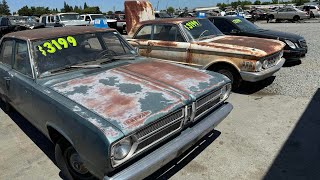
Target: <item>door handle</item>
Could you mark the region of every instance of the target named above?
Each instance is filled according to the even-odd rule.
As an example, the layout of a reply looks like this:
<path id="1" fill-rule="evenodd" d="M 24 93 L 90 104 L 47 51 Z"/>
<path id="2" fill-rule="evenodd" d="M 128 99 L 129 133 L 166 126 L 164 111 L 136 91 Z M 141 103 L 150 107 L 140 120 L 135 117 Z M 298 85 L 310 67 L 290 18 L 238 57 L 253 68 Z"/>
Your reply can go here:
<path id="1" fill-rule="evenodd" d="M 9 77 L 4 77 L 6 87 L 7 91 L 8 89 L 9 91 L 10 83 L 11 78 Z"/>

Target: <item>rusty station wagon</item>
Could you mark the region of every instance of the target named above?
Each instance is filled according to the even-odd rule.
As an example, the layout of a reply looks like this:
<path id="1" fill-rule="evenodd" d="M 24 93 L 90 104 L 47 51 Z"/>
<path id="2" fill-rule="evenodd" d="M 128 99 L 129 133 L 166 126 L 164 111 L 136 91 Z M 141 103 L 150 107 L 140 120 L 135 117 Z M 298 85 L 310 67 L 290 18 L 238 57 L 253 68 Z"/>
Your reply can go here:
<path id="1" fill-rule="evenodd" d="M 152 14 L 150 8 L 152 9 L 150 2 L 138 1 L 125 1 L 126 14 L 130 14 L 131 20 L 127 20 L 127 25 L 128 35 L 132 38 L 127 40 L 135 47 L 138 47 L 140 55 L 148 57 L 160 58 L 177 63 L 193 66 L 203 69 L 215 71 L 223 74 L 231 79 L 234 88 L 238 87 L 242 80 L 254 82 L 259 81 L 271 76 L 282 67 L 285 61 L 282 57 L 285 44 L 276 40 L 263 39 L 248 37 L 226 36 L 207 19 L 191 18 L 180 18 L 159 19 L 153 20 Z"/>
<path id="2" fill-rule="evenodd" d="M 230 79 L 220 74 L 138 56 L 133 48 L 116 30 L 90 27 L 64 27 L 53 29 L 43 29 L 17 32 L 5 35 L 1 41 L 0 68 L 0 94 L 7 106 L 12 106 L 45 135 L 55 144 L 55 153 L 57 164 L 67 178 L 80 179 L 102 178 L 107 179 L 140 179 L 149 175 L 179 155 L 210 131 L 226 117 L 232 109 L 232 105 L 226 102 L 231 88 Z"/>

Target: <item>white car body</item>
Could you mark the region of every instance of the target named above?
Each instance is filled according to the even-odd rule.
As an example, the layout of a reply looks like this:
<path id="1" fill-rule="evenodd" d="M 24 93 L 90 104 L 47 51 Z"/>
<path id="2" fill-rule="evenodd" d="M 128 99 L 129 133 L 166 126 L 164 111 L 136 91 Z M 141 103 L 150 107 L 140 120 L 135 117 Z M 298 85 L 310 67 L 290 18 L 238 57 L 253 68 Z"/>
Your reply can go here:
<path id="1" fill-rule="evenodd" d="M 93 25 L 94 24 L 94 20 L 97 18 L 102 19 L 106 19 L 109 25 L 109 23 L 116 23 L 117 21 L 113 19 L 108 19 L 105 15 L 101 14 L 84 14 L 80 16 L 82 20 L 89 22 L 90 25 Z"/>
<path id="2" fill-rule="evenodd" d="M 292 7 L 285 7 L 273 12 L 271 12 L 269 13 L 269 17 L 271 17 L 271 19 L 286 20 L 298 20 L 309 19 L 310 17 L 307 13 L 300 10 L 296 8 Z"/>

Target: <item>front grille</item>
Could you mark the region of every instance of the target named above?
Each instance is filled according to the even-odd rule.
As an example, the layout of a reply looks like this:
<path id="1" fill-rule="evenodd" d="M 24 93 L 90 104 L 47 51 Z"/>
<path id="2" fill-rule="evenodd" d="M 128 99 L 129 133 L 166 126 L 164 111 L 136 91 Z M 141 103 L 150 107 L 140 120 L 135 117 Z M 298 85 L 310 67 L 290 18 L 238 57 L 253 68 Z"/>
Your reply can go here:
<path id="1" fill-rule="evenodd" d="M 209 110 L 213 107 L 215 107 L 220 101 L 220 97 L 221 91 L 220 89 L 216 91 L 206 95 L 202 97 L 198 100 L 196 102 L 196 108 L 195 117 L 194 121 L 198 120 L 201 117 Z"/>
<path id="2" fill-rule="evenodd" d="M 139 140 L 144 138 L 158 130 L 162 128 L 164 128 L 169 125 L 180 119 L 182 119 L 184 116 L 183 110 L 179 110 L 175 112 L 156 122 L 151 124 L 148 126 L 135 133 L 136 136 Z"/>
<path id="3" fill-rule="evenodd" d="M 216 106 L 220 101 L 220 97 L 219 97 L 214 100 L 206 104 L 200 108 L 196 111 L 195 120 L 199 119 L 201 116 L 206 115 L 204 114 L 212 108 Z"/>
<path id="4" fill-rule="evenodd" d="M 282 51 L 280 51 L 278 52 L 273 54 L 264 58 L 265 59 L 261 62 L 262 64 L 264 60 L 267 60 L 268 62 L 267 67 L 264 67 L 265 69 L 268 68 L 275 66 L 281 58 L 282 54 Z"/>
<path id="5" fill-rule="evenodd" d="M 135 152 L 136 153 L 143 150 L 144 149 L 157 142 L 161 139 L 165 138 L 166 137 L 173 132 L 174 132 L 179 129 L 180 129 L 181 123 L 181 121 L 179 121 L 172 124 L 168 127 L 157 132 L 146 139 L 138 144 L 138 146 Z"/>
<path id="6" fill-rule="evenodd" d="M 206 95 L 202 97 L 198 100 L 196 101 L 196 105 L 197 109 L 209 102 L 211 100 L 219 95 L 220 95 L 220 89 L 208 95 Z"/>
<path id="7" fill-rule="evenodd" d="M 307 45 L 306 40 L 302 39 L 300 41 L 299 39 L 299 44 L 301 48 L 307 48 Z"/>

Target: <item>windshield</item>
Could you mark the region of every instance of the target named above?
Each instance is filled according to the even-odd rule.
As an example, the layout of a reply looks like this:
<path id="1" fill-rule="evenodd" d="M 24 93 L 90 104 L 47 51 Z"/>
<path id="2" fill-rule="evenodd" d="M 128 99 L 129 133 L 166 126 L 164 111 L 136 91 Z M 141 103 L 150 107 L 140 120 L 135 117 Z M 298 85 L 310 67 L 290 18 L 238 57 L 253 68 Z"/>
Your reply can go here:
<path id="1" fill-rule="evenodd" d="M 21 17 L 17 16 L 19 17 L 10 17 L 9 19 L 12 24 L 20 23 L 35 22 L 37 21 L 33 18 L 31 17 L 27 17 L 19 16 Z"/>
<path id="2" fill-rule="evenodd" d="M 162 18 L 171 18 L 171 16 L 169 14 L 165 13 L 159 13 L 159 16 Z"/>
<path id="3" fill-rule="evenodd" d="M 223 33 L 207 19 L 191 19 L 193 20 L 186 21 L 182 23 L 182 24 L 188 35 L 188 36 L 194 40 L 200 40 L 204 39 L 211 38 L 214 36 L 224 35 L 223 34 Z"/>
<path id="4" fill-rule="evenodd" d="M 61 14 L 60 16 L 60 20 L 63 21 L 76 20 L 80 20 L 80 16 L 77 14 Z"/>
<path id="5" fill-rule="evenodd" d="M 241 31 L 246 31 L 244 32 L 251 31 L 255 31 L 261 29 L 258 26 L 243 18 L 236 18 L 231 21 L 231 22 L 237 26 L 238 26 Z"/>
<path id="6" fill-rule="evenodd" d="M 34 49 L 34 55 L 35 63 L 37 67 L 38 74 L 41 77 L 51 75 L 51 71 L 65 67 L 69 67 L 74 65 L 85 64 L 99 64 L 100 60 L 106 59 L 110 59 L 114 57 L 124 56 L 125 57 L 130 56 L 134 56 L 135 52 L 130 45 L 121 39 L 117 32 L 104 32 L 102 33 L 93 33 L 70 36 L 60 37 L 45 40 L 37 41 L 33 41 L 32 45 Z"/>
<path id="7" fill-rule="evenodd" d="M 101 19 L 106 19 L 106 16 L 102 15 L 91 15 L 92 20 L 94 20 L 98 18 Z"/>

